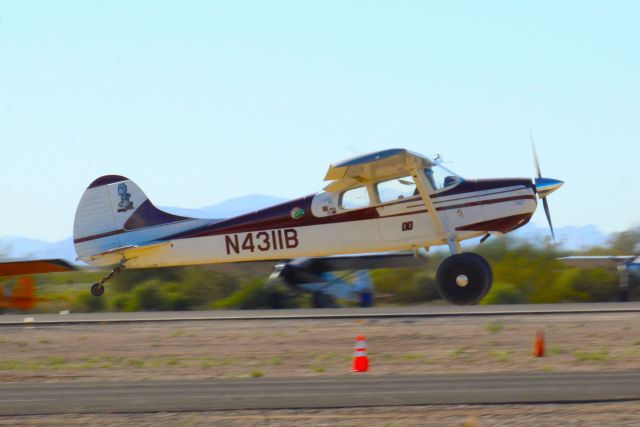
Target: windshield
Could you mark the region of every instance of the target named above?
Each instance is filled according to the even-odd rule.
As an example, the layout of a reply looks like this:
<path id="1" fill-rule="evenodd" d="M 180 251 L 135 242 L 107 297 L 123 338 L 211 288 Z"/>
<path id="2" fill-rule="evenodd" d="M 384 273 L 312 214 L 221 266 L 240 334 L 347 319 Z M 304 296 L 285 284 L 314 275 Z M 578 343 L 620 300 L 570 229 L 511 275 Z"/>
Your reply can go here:
<path id="1" fill-rule="evenodd" d="M 427 178 L 430 182 L 435 192 L 455 185 L 462 181 L 461 177 L 441 165 L 434 165 L 428 168 L 425 168 L 425 174 Z"/>

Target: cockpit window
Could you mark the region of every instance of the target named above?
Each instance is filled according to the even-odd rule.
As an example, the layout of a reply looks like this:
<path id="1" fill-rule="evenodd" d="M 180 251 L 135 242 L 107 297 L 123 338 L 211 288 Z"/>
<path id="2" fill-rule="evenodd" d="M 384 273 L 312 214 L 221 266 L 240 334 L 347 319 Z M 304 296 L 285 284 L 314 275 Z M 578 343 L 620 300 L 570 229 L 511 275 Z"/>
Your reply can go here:
<path id="1" fill-rule="evenodd" d="M 414 196 L 416 193 L 416 186 L 412 177 L 408 176 L 406 177 L 398 178 L 381 182 L 376 185 L 380 202 L 383 203 L 396 200 Z"/>
<path id="2" fill-rule="evenodd" d="M 453 172 L 444 167 L 440 165 L 434 165 L 428 168 L 425 168 L 425 174 L 427 178 L 430 182 L 435 191 L 438 191 L 455 185 L 462 181 L 462 178 Z"/>
<path id="3" fill-rule="evenodd" d="M 367 187 L 363 186 L 345 191 L 342 195 L 340 199 L 340 206 L 344 209 L 356 209 L 365 207 L 369 206 L 370 202 Z"/>

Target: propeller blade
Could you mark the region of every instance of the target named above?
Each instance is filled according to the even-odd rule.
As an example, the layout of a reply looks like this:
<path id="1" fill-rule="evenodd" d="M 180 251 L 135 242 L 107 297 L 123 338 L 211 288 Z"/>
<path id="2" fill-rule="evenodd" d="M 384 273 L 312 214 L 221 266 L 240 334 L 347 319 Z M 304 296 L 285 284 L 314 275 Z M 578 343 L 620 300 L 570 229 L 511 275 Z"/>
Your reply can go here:
<path id="1" fill-rule="evenodd" d="M 550 229 L 552 236 L 554 244 L 555 246 L 556 242 L 556 239 L 550 213 L 549 206 L 546 197 L 545 197 L 543 198 L 542 198 L 544 209 L 546 216 Z"/>
<path id="2" fill-rule="evenodd" d="M 534 139 L 532 133 L 530 133 L 530 138 L 533 155 L 536 169 L 537 177 L 540 178 L 542 177 L 541 172 L 539 161 L 535 145 Z"/>

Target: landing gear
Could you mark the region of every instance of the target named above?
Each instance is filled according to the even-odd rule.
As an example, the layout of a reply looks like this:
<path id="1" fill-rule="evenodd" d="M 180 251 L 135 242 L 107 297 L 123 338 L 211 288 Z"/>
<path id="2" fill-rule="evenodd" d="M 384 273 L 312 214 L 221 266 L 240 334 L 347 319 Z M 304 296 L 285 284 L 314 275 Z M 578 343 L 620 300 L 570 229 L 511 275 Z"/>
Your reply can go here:
<path id="1" fill-rule="evenodd" d="M 96 297 L 102 296 L 104 292 L 104 285 L 107 281 L 120 274 L 125 267 L 121 265 L 112 270 L 109 274 L 101 279 L 100 282 L 94 283 L 91 287 L 91 294 Z"/>
<path id="2" fill-rule="evenodd" d="M 490 290 L 493 282 L 493 275 L 491 267 L 487 260 L 483 257 L 474 253 L 467 252 L 452 255 L 445 259 L 438 268 L 436 276 L 436 282 L 437 290 L 444 299 L 453 304 L 460 305 L 468 305 L 475 304 L 481 300 Z"/>
<path id="3" fill-rule="evenodd" d="M 96 297 L 97 297 L 101 296 L 104 292 L 104 288 L 103 284 L 99 283 L 94 283 L 91 287 L 91 294 Z"/>

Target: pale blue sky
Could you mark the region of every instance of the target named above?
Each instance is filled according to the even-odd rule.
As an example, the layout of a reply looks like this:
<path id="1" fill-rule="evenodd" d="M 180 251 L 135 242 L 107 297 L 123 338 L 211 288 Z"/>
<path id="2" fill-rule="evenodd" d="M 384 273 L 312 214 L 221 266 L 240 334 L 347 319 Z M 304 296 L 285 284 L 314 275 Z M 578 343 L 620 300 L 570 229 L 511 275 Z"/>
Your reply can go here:
<path id="1" fill-rule="evenodd" d="M 0 236 L 10 234 L 54 240 L 70 236 L 76 204 L 88 183 L 101 174 L 116 173 L 132 177 L 156 204 L 197 208 L 242 195 L 262 193 L 290 198 L 319 190 L 328 164 L 359 153 L 400 146 L 429 155 L 442 153 L 451 169 L 466 177 L 533 176 L 529 139 L 530 129 L 536 138 L 544 176 L 566 180 L 567 184 L 549 199 L 556 226 L 594 224 L 608 232 L 640 224 L 640 204 L 636 184 L 640 166 L 640 2 L 538 1 L 345 2 L 151 1 L 0 1 L 0 144 L 2 156 L 0 175 Z M 544 213 L 538 212 L 533 221 L 544 224 Z"/>

